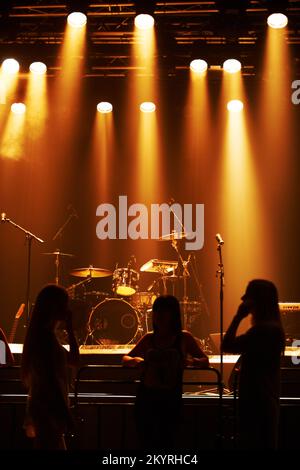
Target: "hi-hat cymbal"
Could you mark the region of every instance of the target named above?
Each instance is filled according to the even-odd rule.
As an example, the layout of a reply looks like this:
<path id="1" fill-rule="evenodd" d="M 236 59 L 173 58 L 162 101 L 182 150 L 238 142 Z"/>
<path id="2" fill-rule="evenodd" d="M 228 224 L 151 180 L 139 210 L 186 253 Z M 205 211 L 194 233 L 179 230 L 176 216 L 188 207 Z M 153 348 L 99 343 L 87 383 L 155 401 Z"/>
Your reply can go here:
<path id="1" fill-rule="evenodd" d="M 110 270 L 102 268 L 95 268 L 91 266 L 92 267 L 82 268 L 78 268 L 71 271 L 70 273 L 72 276 L 85 278 L 86 277 L 96 278 L 105 277 L 111 276 L 113 274 Z"/>
<path id="2" fill-rule="evenodd" d="M 49 255 L 62 256 L 69 257 L 73 257 L 76 255 L 61 252 L 60 250 L 55 250 L 57 251 L 46 253 L 41 253 L 44 255 Z"/>
<path id="3" fill-rule="evenodd" d="M 182 239 L 186 238 L 188 234 L 184 232 L 173 232 L 168 234 L 167 234 L 160 237 L 159 238 L 160 241 L 164 241 L 175 240 Z"/>

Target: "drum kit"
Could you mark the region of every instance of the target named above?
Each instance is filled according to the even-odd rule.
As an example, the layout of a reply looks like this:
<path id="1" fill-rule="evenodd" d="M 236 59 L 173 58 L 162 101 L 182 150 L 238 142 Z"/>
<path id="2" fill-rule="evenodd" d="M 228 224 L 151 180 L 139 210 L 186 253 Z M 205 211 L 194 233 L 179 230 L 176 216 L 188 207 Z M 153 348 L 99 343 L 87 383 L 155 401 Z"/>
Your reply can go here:
<path id="1" fill-rule="evenodd" d="M 133 268 L 135 264 L 132 256 L 126 267 L 118 267 L 113 271 L 108 269 L 91 266 L 73 269 L 69 275 L 81 279 L 67 288 L 70 297 L 71 309 L 73 313 L 73 325 L 80 345 L 101 345 L 105 346 L 116 345 L 134 344 L 146 333 L 152 330 L 151 317 L 152 306 L 157 296 L 165 294 L 175 295 L 180 301 L 183 328 L 192 331 L 194 321 L 202 316 L 203 310 L 203 303 L 201 298 L 190 300 L 187 294 L 187 288 L 191 276 L 189 270 L 190 256 L 187 262 L 183 260 L 177 246 L 178 237 L 184 238 L 184 234 L 171 234 L 161 237 L 161 241 L 170 240 L 177 251 L 178 261 L 172 261 L 152 259 L 147 262 L 140 268 L 140 272 Z M 152 284 L 144 291 L 139 291 L 140 273 L 154 273 L 158 275 Z M 93 280 L 93 286 L 100 279 L 112 277 L 110 293 L 88 288 Z M 73 257 L 73 255 L 57 251 L 45 254 L 55 256 L 56 277 L 55 281 L 59 285 L 60 261 L 66 257 Z M 201 332 L 195 336 L 201 336 Z"/>

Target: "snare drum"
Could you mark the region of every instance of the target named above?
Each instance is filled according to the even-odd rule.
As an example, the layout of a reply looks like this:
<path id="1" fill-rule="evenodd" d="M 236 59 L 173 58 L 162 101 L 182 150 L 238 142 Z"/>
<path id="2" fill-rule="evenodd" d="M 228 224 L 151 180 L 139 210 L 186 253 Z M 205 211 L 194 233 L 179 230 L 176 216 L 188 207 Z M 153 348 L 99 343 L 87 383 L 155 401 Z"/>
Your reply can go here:
<path id="1" fill-rule="evenodd" d="M 134 295 L 138 288 L 139 273 L 133 269 L 127 268 L 119 268 L 114 271 L 113 276 L 113 290 L 117 295 L 124 296 L 129 296 Z"/>
<path id="2" fill-rule="evenodd" d="M 89 324 L 88 324 L 90 333 L 93 337 L 95 342 L 99 344 L 127 344 L 134 341 L 139 331 L 139 318 L 134 308 L 127 302 L 125 300 L 112 298 L 114 299 L 107 299 L 99 303 L 96 307 L 92 309 L 89 319 Z"/>

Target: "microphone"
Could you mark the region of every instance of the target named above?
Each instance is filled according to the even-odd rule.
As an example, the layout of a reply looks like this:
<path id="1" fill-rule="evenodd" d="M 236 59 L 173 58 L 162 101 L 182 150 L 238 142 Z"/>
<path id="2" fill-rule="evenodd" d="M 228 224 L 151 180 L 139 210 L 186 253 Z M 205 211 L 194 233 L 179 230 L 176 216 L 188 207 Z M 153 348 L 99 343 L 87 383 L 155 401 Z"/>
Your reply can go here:
<path id="1" fill-rule="evenodd" d="M 223 245 L 224 243 L 224 242 L 220 234 L 218 232 L 216 235 L 216 239 L 219 245 Z"/>
<path id="2" fill-rule="evenodd" d="M 175 200 L 172 196 L 168 202 L 168 205 L 173 205 L 171 204 L 175 203 Z"/>
<path id="3" fill-rule="evenodd" d="M 71 204 L 69 204 L 67 208 L 67 209 L 71 211 L 71 215 L 76 218 L 79 218 L 78 214 L 73 205 Z"/>
<path id="4" fill-rule="evenodd" d="M 2 212 L 4 213 L 1 213 L 1 222 L 6 222 L 7 218 L 6 220 L 6 213 Z"/>

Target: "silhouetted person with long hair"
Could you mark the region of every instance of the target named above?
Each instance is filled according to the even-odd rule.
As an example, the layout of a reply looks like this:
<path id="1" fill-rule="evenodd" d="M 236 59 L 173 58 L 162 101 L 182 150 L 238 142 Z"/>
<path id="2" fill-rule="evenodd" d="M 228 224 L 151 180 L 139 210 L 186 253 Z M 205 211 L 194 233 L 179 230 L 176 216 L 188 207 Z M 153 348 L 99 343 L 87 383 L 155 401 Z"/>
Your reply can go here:
<path id="1" fill-rule="evenodd" d="M 224 337 L 223 344 L 223 351 L 242 355 L 239 375 L 238 405 L 239 443 L 241 449 L 276 449 L 278 442 L 280 383 L 280 358 L 285 348 L 285 337 L 281 322 L 278 301 L 278 294 L 275 286 L 272 282 L 265 280 L 252 280 L 248 285 L 236 314 Z M 246 333 L 239 336 L 236 335 L 239 323 L 250 314 L 252 315 L 252 326 Z"/>
<path id="2" fill-rule="evenodd" d="M 153 333 L 147 333 L 129 353 L 123 357 L 123 364 L 132 367 L 140 366 L 142 370 L 141 384 L 137 393 L 135 410 L 138 436 L 140 443 L 140 447 L 147 449 L 169 449 L 174 448 L 177 429 L 179 424 L 182 410 L 182 379 L 184 367 L 188 365 L 192 365 L 204 368 L 208 366 L 208 358 L 190 333 L 182 330 L 180 307 L 178 300 L 174 296 L 167 295 L 158 297 L 153 304 Z"/>
<path id="3" fill-rule="evenodd" d="M 48 285 L 40 291 L 35 302 L 27 332 L 23 349 L 21 373 L 23 382 L 28 389 L 28 396 L 27 409 L 24 426 L 27 436 L 34 438 L 35 449 L 66 449 L 64 435 L 72 425 L 72 421 L 69 409 L 68 392 L 69 373 L 68 366 L 78 367 L 79 359 L 79 352 L 72 326 L 72 315 L 68 308 L 68 295 L 65 289 L 56 285 Z M 68 334 L 68 340 L 70 348 L 69 352 L 58 342 L 55 331 L 62 321 Z"/>

